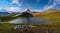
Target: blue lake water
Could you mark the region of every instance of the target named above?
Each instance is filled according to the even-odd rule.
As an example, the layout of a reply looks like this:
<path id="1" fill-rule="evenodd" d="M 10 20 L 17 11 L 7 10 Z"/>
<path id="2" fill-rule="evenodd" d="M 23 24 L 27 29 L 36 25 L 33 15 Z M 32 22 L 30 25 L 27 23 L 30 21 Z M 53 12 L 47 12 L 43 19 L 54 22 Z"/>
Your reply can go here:
<path id="1" fill-rule="evenodd" d="M 10 21 L 9 22 L 9 23 L 18 24 L 28 24 L 26 23 L 33 24 L 47 24 L 51 22 L 50 20 L 43 18 L 38 18 L 33 17 L 29 18 L 29 20 L 28 22 L 26 18 L 20 18 Z"/>

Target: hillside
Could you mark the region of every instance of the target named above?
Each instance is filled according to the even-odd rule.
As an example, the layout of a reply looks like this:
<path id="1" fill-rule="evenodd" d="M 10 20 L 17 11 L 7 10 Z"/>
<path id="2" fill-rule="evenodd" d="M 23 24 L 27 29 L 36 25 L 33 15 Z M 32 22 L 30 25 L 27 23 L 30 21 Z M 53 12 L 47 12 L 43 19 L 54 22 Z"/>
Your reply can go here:
<path id="1" fill-rule="evenodd" d="M 41 18 L 46 18 L 54 22 L 60 22 L 60 10 L 47 10 L 49 11 L 41 12 L 43 13 L 35 16 Z"/>
<path id="2" fill-rule="evenodd" d="M 60 12 L 60 10 L 46 10 L 48 11 L 43 11 L 42 14 L 44 14 L 49 13 Z"/>

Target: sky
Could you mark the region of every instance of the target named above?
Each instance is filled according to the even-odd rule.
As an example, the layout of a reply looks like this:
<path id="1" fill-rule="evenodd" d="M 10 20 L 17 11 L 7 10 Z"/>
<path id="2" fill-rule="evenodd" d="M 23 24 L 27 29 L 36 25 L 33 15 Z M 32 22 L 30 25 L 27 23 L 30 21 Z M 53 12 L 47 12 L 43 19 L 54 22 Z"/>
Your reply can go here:
<path id="1" fill-rule="evenodd" d="M 0 0 L 0 12 L 5 12 L 7 9 L 7 12 L 22 12 L 26 9 L 29 9 L 33 11 L 40 11 L 38 12 L 51 9 L 55 9 L 60 10 L 60 0 Z"/>

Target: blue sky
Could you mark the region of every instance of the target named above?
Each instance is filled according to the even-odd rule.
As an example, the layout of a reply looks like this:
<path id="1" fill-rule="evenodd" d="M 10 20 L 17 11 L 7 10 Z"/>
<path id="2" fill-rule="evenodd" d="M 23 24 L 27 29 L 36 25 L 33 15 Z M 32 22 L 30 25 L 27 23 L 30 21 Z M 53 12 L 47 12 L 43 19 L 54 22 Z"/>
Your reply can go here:
<path id="1" fill-rule="evenodd" d="M 26 9 L 29 8 L 30 10 L 37 11 L 41 11 L 51 9 L 56 9 L 60 10 L 60 0 L 0 0 L 0 10 L 4 10 L 3 9 L 7 10 L 7 12 L 22 12 Z M 2 11 L 0 11 L 0 12 L 4 12 Z"/>

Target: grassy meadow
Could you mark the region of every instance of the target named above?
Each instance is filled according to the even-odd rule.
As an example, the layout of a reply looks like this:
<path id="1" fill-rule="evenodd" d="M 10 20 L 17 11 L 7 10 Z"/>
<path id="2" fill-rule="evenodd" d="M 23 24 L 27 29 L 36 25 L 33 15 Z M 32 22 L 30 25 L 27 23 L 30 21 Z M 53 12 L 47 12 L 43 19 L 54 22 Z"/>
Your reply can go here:
<path id="1" fill-rule="evenodd" d="M 44 24 L 32 25 L 37 27 L 29 28 L 20 30 L 16 30 L 13 28 L 17 25 L 22 25 L 20 24 L 13 24 L 5 23 L 1 24 L 0 22 L 0 33 L 46 33 L 46 30 L 49 30 L 49 33 L 60 33 L 59 30 L 60 32 L 60 12 L 55 12 L 51 13 L 41 14 L 34 16 L 40 18 L 45 18 L 52 21 L 52 23 L 48 24 Z M 9 17 L 5 17 L 4 16 L 3 21 L 7 21 L 7 22 L 14 19 L 18 18 L 22 18 L 20 16 L 18 17 L 13 17 L 15 18 Z M 25 25 L 29 25 L 27 24 L 22 24 Z"/>

